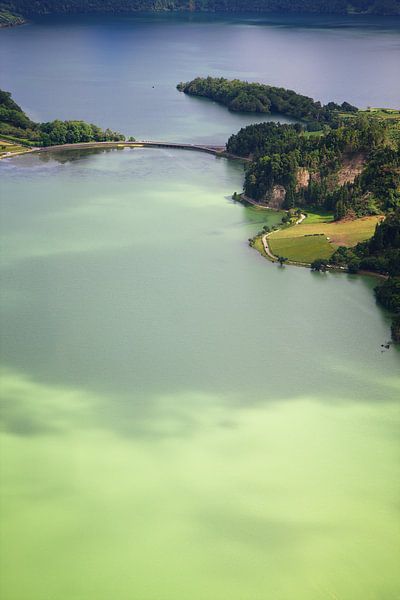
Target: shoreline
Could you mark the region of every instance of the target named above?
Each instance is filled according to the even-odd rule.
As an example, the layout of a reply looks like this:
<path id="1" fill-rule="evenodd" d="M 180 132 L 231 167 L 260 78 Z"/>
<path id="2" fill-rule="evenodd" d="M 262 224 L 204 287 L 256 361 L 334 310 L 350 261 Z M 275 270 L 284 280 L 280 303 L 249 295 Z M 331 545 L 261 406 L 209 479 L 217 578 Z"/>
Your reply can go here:
<path id="1" fill-rule="evenodd" d="M 279 262 L 279 257 L 273 254 L 272 250 L 268 242 L 268 237 L 275 232 L 270 232 L 261 236 L 261 240 L 266 254 L 272 262 Z M 291 264 L 299 266 L 310 266 L 311 263 L 305 263 L 297 261 L 293 261 L 287 260 L 285 264 Z M 303 213 L 301 213 L 300 217 L 297 221 L 288 227 L 290 228 L 300 224 L 306 219 L 306 215 Z M 274 230 L 278 231 L 282 228 Z M 274 209 L 269 209 L 272 210 Z"/>
<path id="2" fill-rule="evenodd" d="M 283 228 L 278 228 L 271 232 L 254 236 L 254 242 L 250 245 L 262 256 L 273 263 L 279 262 L 279 257 L 274 254 L 268 242 L 269 236 Z M 390 277 L 382 273 L 365 270 L 360 270 L 355 273 L 350 273 L 347 268 L 337 265 L 332 265 L 326 264 L 326 270 L 328 271 L 373 277 L 382 281 L 385 281 Z M 267 210 L 279 211 L 284 209 L 275 209 L 259 203 L 243 195 L 237 201 L 244 201 L 255 207 Z M 283 264 L 292 266 L 309 268 L 311 267 L 311 263 L 289 260 L 289 259 Z M 301 213 L 301 217 L 294 223 L 288 226 L 287 228 L 291 228 L 302 223 L 307 218 L 307 214 Z M 261 241 L 262 251 L 256 246 L 257 241 Z"/>
<path id="3" fill-rule="evenodd" d="M 225 147 L 211 145 L 201 145 L 181 143 L 143 140 L 141 141 L 111 141 L 74 143 L 50 146 L 38 147 L 24 147 L 18 151 L 14 151 L 0 155 L 0 160 L 8 158 L 14 158 L 27 154 L 71 150 L 105 148 L 163 148 L 187 150 L 202 152 L 231 160 L 240 160 L 247 163 L 250 159 L 243 158 L 229 153 L 225 151 Z M 268 242 L 268 237 L 274 232 L 270 232 L 265 234 L 255 236 L 254 240 L 261 240 L 263 252 L 256 248 L 255 249 L 265 258 L 274 263 L 279 262 L 279 258 L 273 253 Z M 256 208 L 278 212 L 285 209 L 274 208 L 258 202 L 248 197 L 242 193 L 232 198 L 236 201 L 249 204 Z M 354 274 L 358 275 L 371 276 L 383 280 L 388 279 L 388 276 L 380 273 L 362 270 Z M 311 263 L 287 260 L 285 264 L 293 266 L 310 268 Z M 327 265 L 327 270 L 331 271 L 348 273 L 347 269 L 343 267 L 331 265 Z M 300 217 L 295 223 L 288 226 L 293 227 L 302 223 L 307 217 L 303 212 Z M 281 228 L 274 230 L 278 232 Z"/>
<path id="4" fill-rule="evenodd" d="M 0 160 L 7 158 L 12 158 L 31 153 L 55 152 L 70 150 L 106 148 L 159 148 L 176 149 L 196 151 L 211 154 L 215 156 L 233 159 L 241 159 L 241 157 L 236 157 L 225 152 L 225 147 L 210 144 L 210 145 L 193 144 L 185 143 L 157 141 L 146 140 L 142 141 L 117 141 L 87 142 L 73 143 L 58 145 L 38 147 L 24 147 L 20 150 L 16 151 L 7 152 L 0 156 Z M 10 144 L 10 140 L 3 140 L 8 144 Z M 18 142 L 14 142 L 14 145 L 18 145 Z M 0 137 L 0 143 L 2 142 Z"/>

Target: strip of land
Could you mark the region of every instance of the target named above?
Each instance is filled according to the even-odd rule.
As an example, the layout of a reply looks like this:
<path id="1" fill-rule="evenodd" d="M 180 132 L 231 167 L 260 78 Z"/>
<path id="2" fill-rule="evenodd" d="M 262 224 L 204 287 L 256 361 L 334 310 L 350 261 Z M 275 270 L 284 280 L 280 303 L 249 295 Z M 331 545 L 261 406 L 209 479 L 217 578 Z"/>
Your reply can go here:
<path id="1" fill-rule="evenodd" d="M 180 149 L 204 152 L 210 154 L 217 156 L 225 156 L 225 147 L 219 146 L 190 144 L 158 141 L 114 141 L 94 142 L 76 143 L 39 147 L 33 147 L 23 146 L 0 139 L 0 158 L 8 158 L 19 155 L 29 153 L 55 152 L 59 151 L 83 149 L 110 148 L 121 148 L 125 147 L 136 148 L 161 148 Z"/>
<path id="2" fill-rule="evenodd" d="M 275 262 L 279 260 L 279 256 L 284 256 L 282 255 L 275 255 L 271 250 L 269 242 L 269 237 L 273 234 L 269 233 L 265 233 L 261 238 L 263 246 L 265 253 L 271 260 Z M 299 218 L 294 222 L 293 226 L 299 225 L 306 219 L 306 215 L 305 214 L 301 214 Z M 275 233 L 278 231 L 276 229 Z"/>

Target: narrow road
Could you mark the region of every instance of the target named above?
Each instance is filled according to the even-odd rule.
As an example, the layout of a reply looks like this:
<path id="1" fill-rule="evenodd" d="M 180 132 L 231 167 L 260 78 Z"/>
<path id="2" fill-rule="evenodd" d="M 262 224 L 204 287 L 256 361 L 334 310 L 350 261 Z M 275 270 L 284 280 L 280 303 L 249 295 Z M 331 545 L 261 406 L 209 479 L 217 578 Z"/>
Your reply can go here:
<path id="1" fill-rule="evenodd" d="M 274 262 L 278 261 L 278 257 L 273 254 L 271 250 L 268 241 L 268 237 L 274 232 L 270 232 L 262 236 L 262 242 L 264 250 L 268 257 Z M 306 215 L 302 213 L 301 214 L 299 218 L 293 225 L 294 226 L 298 225 L 302 223 L 306 217 Z M 281 229 L 277 229 L 274 231 L 278 231 Z"/>
<path id="2" fill-rule="evenodd" d="M 133 141 L 89 142 L 66 144 L 32 148 L 27 146 L 25 151 L 6 152 L 1 158 L 9 158 L 28 153 L 35 153 L 50 152 L 68 150 L 104 148 L 120 148 L 124 147 L 139 148 L 160 148 L 179 149 L 197 151 L 203 152 L 217 156 L 223 156 L 225 151 L 225 146 L 206 145 L 183 143 L 143 140 L 145 141 Z"/>

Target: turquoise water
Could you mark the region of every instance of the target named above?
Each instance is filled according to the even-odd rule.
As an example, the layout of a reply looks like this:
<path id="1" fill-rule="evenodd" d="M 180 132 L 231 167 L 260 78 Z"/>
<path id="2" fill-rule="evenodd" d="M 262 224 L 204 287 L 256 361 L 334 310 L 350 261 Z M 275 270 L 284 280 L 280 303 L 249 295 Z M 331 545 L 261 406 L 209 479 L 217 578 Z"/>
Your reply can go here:
<path id="1" fill-rule="evenodd" d="M 372 279 L 342 275 L 325 275 L 270 264 L 247 245 L 247 239 L 267 220 L 270 224 L 279 217 L 231 202 L 229 194 L 240 187 L 243 172 L 237 163 L 185 151 L 127 150 L 23 158 L 2 162 L 2 291 L 1 295 L 3 431 L 1 438 L 1 593 L 6 600 L 81 599 L 246 599 L 395 598 L 398 593 L 398 400 L 400 388 L 398 350 L 380 351 L 389 334 L 389 319 L 374 303 Z"/>
<path id="2" fill-rule="evenodd" d="M 241 190 L 243 175 L 241 164 L 199 153 L 156 149 L 126 149 L 19 157 L 1 162 L 0 267 L 2 286 L 0 290 L 2 426 L 0 437 L 0 596 L 6 600 L 317 600 L 392 600 L 400 596 L 398 514 L 399 348 L 381 349 L 390 336 L 390 317 L 374 303 L 374 279 L 272 265 L 248 246 L 247 240 L 265 224 L 277 222 L 281 216 L 233 203 L 232 192 Z M 395 104 L 400 87 L 395 72 L 400 58 L 396 20 L 283 19 L 133 18 L 128 20 L 99 18 L 41 22 L 0 32 L 0 57 L 4 87 L 37 119 L 80 117 L 147 138 L 223 142 L 230 133 L 252 119 L 176 93 L 175 82 L 204 73 L 246 77 L 289 86 L 324 100 L 345 98 L 358 104 Z M 364 76 L 369 64 L 375 82 Z"/>

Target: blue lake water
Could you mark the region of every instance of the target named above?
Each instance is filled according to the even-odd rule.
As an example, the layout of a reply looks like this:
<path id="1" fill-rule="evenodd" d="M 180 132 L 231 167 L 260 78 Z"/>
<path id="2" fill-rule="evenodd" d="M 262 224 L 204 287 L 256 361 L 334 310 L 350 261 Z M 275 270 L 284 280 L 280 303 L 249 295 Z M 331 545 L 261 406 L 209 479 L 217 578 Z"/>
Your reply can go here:
<path id="1" fill-rule="evenodd" d="M 175 90 L 177 82 L 207 75 L 259 81 L 296 90 L 325 102 L 346 100 L 360 107 L 373 106 L 400 107 L 400 18 L 290 17 L 238 17 L 175 16 L 168 15 L 157 17 L 140 16 L 124 18 L 103 16 L 61 19 L 49 18 L 21 27 L 0 31 L 0 63 L 2 87 L 12 92 L 33 118 L 44 121 L 56 118 L 80 118 L 119 130 L 142 139 L 159 139 L 225 142 L 228 136 L 246 123 L 260 121 L 260 116 L 251 117 L 229 113 L 222 107 L 202 100 L 186 97 Z"/>

